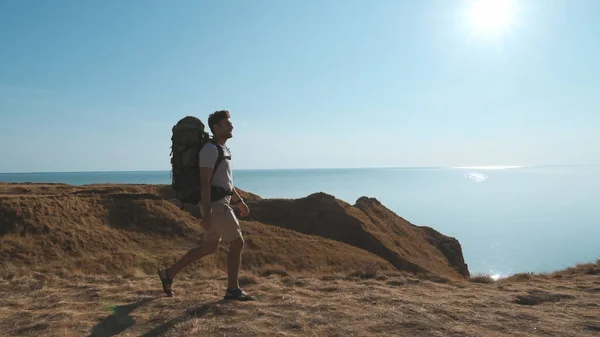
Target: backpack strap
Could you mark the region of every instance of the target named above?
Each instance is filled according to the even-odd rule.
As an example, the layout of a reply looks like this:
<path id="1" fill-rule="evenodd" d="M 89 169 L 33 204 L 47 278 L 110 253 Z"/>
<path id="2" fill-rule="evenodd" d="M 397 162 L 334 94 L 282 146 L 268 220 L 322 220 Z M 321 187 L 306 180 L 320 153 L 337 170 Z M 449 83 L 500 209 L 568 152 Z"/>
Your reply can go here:
<path id="1" fill-rule="evenodd" d="M 231 156 L 225 156 L 224 153 L 223 147 L 211 137 L 210 141 L 217 147 L 218 152 L 218 156 L 214 166 L 212 175 L 211 180 L 213 179 L 217 169 L 224 159 L 231 159 Z M 227 195 L 232 195 L 233 192 L 231 190 L 227 190 L 221 187 L 216 186 L 211 184 L 211 199 L 217 200 Z M 213 199 L 213 195 L 215 198 Z"/>
<path id="2" fill-rule="evenodd" d="M 220 164 L 225 158 L 223 149 L 214 138 L 211 138 L 210 140 L 217 148 L 218 152 L 218 156 L 214 166 L 212 175 L 211 180 L 212 182 L 212 178 L 214 178 L 215 173 L 217 169 Z M 229 157 L 228 155 L 227 159 L 231 159 L 230 155 Z"/>

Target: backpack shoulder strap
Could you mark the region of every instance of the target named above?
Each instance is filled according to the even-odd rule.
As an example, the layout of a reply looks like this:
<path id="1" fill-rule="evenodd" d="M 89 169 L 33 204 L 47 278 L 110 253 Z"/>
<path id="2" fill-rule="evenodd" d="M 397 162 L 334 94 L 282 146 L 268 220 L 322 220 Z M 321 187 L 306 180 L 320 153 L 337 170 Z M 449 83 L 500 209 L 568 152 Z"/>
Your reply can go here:
<path id="1" fill-rule="evenodd" d="M 213 171 L 211 179 L 211 181 L 214 177 L 216 170 L 224 158 L 224 152 L 222 147 L 218 144 L 214 138 L 211 138 L 210 140 L 216 147 L 218 151 L 218 155 L 217 159 L 213 168 Z"/>

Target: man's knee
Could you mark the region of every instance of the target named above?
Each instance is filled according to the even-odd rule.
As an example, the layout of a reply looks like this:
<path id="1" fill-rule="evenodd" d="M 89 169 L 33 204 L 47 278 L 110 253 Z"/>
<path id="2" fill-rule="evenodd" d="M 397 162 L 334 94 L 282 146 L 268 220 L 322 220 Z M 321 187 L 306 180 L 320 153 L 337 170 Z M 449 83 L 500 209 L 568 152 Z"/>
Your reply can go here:
<path id="1" fill-rule="evenodd" d="M 245 242 L 242 236 L 239 236 L 238 238 L 230 242 L 230 247 L 234 249 L 239 249 L 240 251 L 243 247 L 245 243 Z"/>
<path id="2" fill-rule="evenodd" d="M 217 241 L 207 241 L 203 243 L 203 249 L 206 254 L 212 254 L 216 252 L 218 248 L 219 244 L 219 240 L 215 240 Z"/>

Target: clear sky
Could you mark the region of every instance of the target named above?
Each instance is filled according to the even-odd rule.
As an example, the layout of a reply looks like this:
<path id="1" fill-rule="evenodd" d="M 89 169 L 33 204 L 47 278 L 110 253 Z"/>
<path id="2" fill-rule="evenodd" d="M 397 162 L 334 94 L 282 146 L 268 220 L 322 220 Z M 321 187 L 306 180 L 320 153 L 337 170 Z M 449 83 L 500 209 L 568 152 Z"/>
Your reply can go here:
<path id="1" fill-rule="evenodd" d="M 480 3 L 470 0 L 372 0 L 302 0 L 169 1 L 75 0 L 31 1 L 3 0 L 0 4 L 0 172 L 120 170 L 168 170 L 171 127 L 182 117 L 191 113 L 205 120 L 210 112 L 220 109 L 231 110 L 235 137 L 229 141 L 236 168 L 257 168 L 600 164 L 600 0 L 538 0 Z"/>

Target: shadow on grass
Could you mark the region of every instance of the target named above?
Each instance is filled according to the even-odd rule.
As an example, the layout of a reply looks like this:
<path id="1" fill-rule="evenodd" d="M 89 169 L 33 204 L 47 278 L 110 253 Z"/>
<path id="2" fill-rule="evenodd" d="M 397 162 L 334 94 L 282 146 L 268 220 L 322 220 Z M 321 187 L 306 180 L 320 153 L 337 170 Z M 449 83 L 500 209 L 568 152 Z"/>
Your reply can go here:
<path id="1" fill-rule="evenodd" d="M 112 312 L 112 314 L 105 318 L 92 328 L 90 335 L 87 337 L 102 337 L 118 335 L 135 324 L 135 319 L 129 314 L 138 308 L 152 301 L 155 298 L 147 298 L 133 303 L 109 308 Z"/>
<path id="2" fill-rule="evenodd" d="M 167 332 L 176 325 L 183 322 L 193 319 L 202 317 L 211 314 L 216 317 L 217 316 L 221 316 L 229 314 L 229 310 L 220 306 L 220 305 L 229 301 L 223 299 L 222 300 L 208 303 L 201 305 L 194 309 L 187 310 L 186 313 L 178 317 L 172 319 L 158 326 L 144 334 L 140 337 L 156 337 L 161 336 Z"/>

